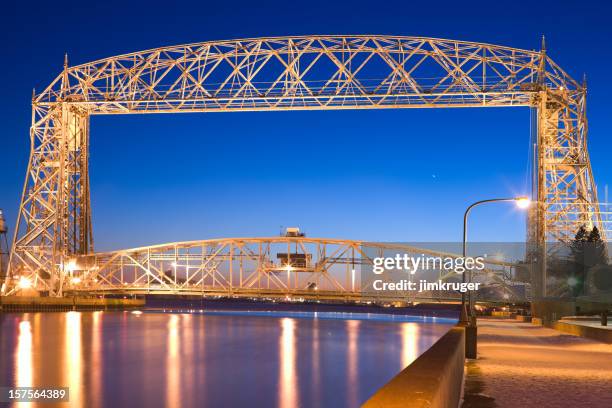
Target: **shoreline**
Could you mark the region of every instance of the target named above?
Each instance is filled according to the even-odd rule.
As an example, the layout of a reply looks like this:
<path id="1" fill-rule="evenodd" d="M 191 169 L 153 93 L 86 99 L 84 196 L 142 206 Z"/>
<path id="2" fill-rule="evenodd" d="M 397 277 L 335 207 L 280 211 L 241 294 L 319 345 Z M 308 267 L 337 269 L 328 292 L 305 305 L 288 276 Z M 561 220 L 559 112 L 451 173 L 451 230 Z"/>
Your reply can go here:
<path id="1" fill-rule="evenodd" d="M 219 299 L 203 298 L 184 298 L 180 299 L 155 296 L 147 296 L 135 298 L 119 297 L 86 297 L 73 296 L 60 298 L 42 297 L 0 297 L 0 313 L 11 312 L 51 312 L 81 310 L 130 310 L 136 308 L 147 310 L 172 309 L 205 310 L 210 309 L 264 311 L 363 313 L 369 313 L 399 315 L 419 317 L 434 317 L 456 319 L 459 314 L 459 306 L 454 304 L 421 304 L 395 307 L 372 304 L 358 304 L 303 302 L 273 301 L 264 301 L 224 298 Z"/>
<path id="2" fill-rule="evenodd" d="M 69 297 L 0 297 L 0 313 L 21 312 L 59 312 L 81 310 L 118 310 L 131 309 L 143 307 L 145 303 L 144 299 L 132 298 L 108 298 L 71 296 Z"/>

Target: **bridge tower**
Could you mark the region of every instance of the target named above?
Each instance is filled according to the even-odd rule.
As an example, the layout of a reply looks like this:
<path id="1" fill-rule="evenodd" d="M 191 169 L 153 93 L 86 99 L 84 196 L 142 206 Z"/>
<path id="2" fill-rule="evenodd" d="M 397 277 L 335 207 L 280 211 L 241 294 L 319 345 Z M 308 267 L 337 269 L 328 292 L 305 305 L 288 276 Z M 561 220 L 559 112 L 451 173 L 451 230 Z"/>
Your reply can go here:
<path id="1" fill-rule="evenodd" d="M 605 233 L 605 227 L 602 222 L 598 198 L 587 147 L 586 83 L 573 91 L 562 86 L 552 87 L 546 84 L 546 47 L 542 40 L 541 62 L 538 74 L 538 91 L 531 106 L 536 109 L 536 123 L 537 133 L 535 155 L 533 163 L 533 200 L 536 204 L 530 211 L 528 217 L 528 244 L 532 253 L 536 255 L 535 263 L 537 280 L 534 284 L 534 293 L 536 297 L 547 297 L 547 259 L 558 250 L 558 244 L 571 241 L 581 225 L 590 229 L 596 225 Z"/>
<path id="2" fill-rule="evenodd" d="M 83 105 L 73 103 L 82 100 L 82 95 L 71 95 L 69 91 L 68 61 L 66 56 L 57 103 L 40 108 L 33 99 L 33 115 L 30 133 L 32 147 L 25 186 L 15 234 L 14 250 L 11 254 L 10 266 L 14 267 L 11 276 L 29 275 L 32 285 L 52 295 L 61 296 L 68 262 L 71 257 L 90 253 L 93 249 L 88 166 L 89 156 L 89 114 Z"/>

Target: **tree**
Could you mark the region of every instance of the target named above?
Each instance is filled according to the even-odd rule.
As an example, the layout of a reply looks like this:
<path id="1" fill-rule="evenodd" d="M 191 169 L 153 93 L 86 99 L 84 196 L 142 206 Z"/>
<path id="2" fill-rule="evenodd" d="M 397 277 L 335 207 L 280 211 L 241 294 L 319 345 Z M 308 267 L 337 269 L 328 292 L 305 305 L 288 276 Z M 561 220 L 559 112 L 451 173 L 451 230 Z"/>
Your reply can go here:
<path id="1" fill-rule="evenodd" d="M 587 230 L 585 225 L 581 225 L 575 235 L 574 242 L 586 242 L 590 234 Z"/>
<path id="2" fill-rule="evenodd" d="M 588 236 L 585 251 L 585 257 L 584 262 L 586 267 L 592 267 L 598 265 L 606 265 L 608 262 L 605 247 L 605 243 L 602 241 L 600 233 L 596 225 L 590 232 Z"/>
<path id="3" fill-rule="evenodd" d="M 588 242 L 601 242 L 601 236 L 597 226 L 594 226 L 592 230 L 590 232 L 588 236 Z"/>
<path id="4" fill-rule="evenodd" d="M 574 239 L 570 244 L 570 249 L 572 254 L 570 262 L 571 263 L 570 272 L 568 279 L 568 283 L 571 288 L 572 296 L 576 297 L 582 294 L 583 292 L 586 273 L 585 250 L 591 233 L 587 230 L 586 226 L 581 225 L 575 235 Z"/>
<path id="5" fill-rule="evenodd" d="M 578 296 L 584 294 L 584 288 L 588 272 L 592 270 L 595 273 L 596 266 L 606 266 L 608 263 L 605 244 L 601 238 L 600 230 L 595 226 L 589 231 L 583 224 L 577 231 L 573 241 L 570 243 L 571 255 L 571 266 L 568 281 L 572 289 L 572 296 Z"/>

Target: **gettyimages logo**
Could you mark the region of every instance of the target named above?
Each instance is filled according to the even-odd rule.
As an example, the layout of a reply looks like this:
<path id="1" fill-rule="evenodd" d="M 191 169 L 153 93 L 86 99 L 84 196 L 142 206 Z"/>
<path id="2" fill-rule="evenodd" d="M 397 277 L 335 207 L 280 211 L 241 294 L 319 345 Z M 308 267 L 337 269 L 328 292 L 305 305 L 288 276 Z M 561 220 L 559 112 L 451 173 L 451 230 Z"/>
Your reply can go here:
<path id="1" fill-rule="evenodd" d="M 373 291 L 413 291 L 417 292 L 436 291 L 448 291 L 464 293 L 471 290 L 479 290 L 480 282 L 462 282 L 451 279 L 450 273 L 460 275 L 474 271 L 483 271 L 485 267 L 485 256 L 473 257 L 427 256 L 423 254 L 419 256 L 411 256 L 407 254 L 396 254 L 391 257 L 377 257 L 373 259 L 372 273 L 376 275 L 387 274 L 387 278 L 391 276 L 393 279 L 374 279 L 371 283 Z M 435 271 L 445 274 L 444 279 L 431 280 L 414 278 L 418 271 L 423 275 L 428 271 Z M 402 278 L 402 274 L 408 277 Z"/>
<path id="2" fill-rule="evenodd" d="M 473 242 L 467 247 L 468 252 L 466 256 L 462 256 L 463 242 L 380 242 L 378 243 L 364 243 L 361 247 L 364 261 L 360 265 L 359 287 L 363 296 L 369 300 L 389 300 L 400 299 L 412 301 L 423 299 L 458 300 L 466 293 L 471 293 L 481 300 L 522 301 L 529 298 L 538 289 L 537 282 L 532 278 L 537 277 L 537 269 L 533 261 L 539 255 L 524 242 Z"/>
<path id="3" fill-rule="evenodd" d="M 377 274 L 381 274 L 386 270 L 402 270 L 413 275 L 420 269 L 429 270 L 438 270 L 453 271 L 459 274 L 472 270 L 483 270 L 485 267 L 483 256 L 473 257 L 427 256 L 423 255 L 416 257 L 405 254 L 397 254 L 393 257 L 376 257 L 373 261 L 373 273 Z"/>

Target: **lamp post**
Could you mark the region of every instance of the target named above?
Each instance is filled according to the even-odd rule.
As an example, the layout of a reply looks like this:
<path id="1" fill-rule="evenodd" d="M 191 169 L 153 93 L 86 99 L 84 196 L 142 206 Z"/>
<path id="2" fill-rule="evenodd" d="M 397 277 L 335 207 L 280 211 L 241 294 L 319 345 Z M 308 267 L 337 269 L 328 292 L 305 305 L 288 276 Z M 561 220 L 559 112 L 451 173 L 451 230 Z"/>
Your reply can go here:
<path id="1" fill-rule="evenodd" d="M 476 358 L 476 323 L 475 316 L 472 309 L 472 296 L 471 291 L 466 305 L 466 293 L 462 291 L 462 298 L 460 322 L 466 325 L 466 358 Z M 508 201 L 515 202 L 518 207 L 522 209 L 528 208 L 531 203 L 528 197 L 517 197 L 513 198 L 501 198 L 481 200 L 474 203 L 468 206 L 464 214 L 463 223 L 463 230 L 462 253 L 464 259 L 467 255 L 467 224 L 470 211 L 475 207 L 482 204 L 494 202 L 506 202 Z M 466 283 L 466 276 L 467 270 L 462 275 L 462 282 Z M 472 274 L 470 270 L 470 282 L 472 279 Z"/>

